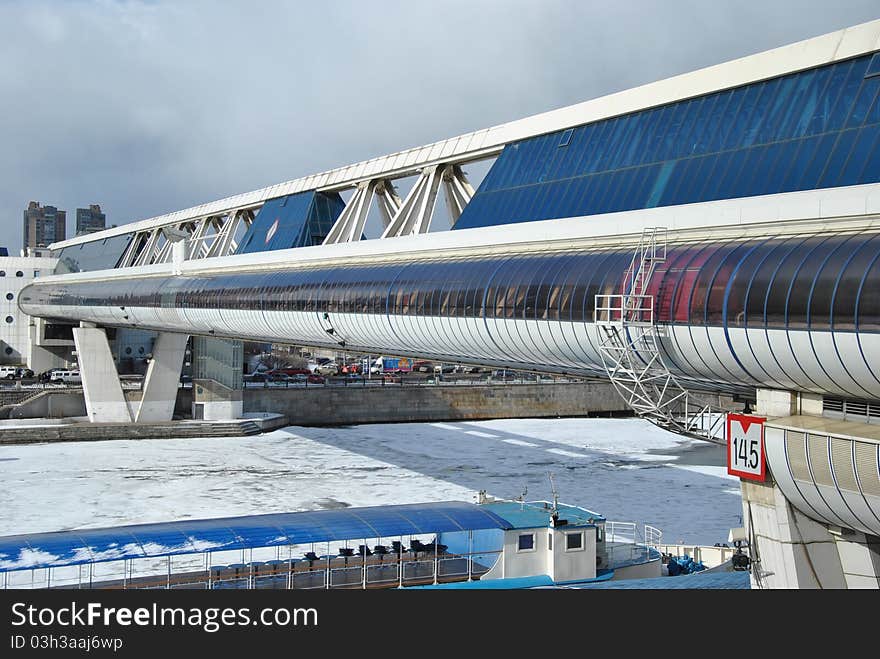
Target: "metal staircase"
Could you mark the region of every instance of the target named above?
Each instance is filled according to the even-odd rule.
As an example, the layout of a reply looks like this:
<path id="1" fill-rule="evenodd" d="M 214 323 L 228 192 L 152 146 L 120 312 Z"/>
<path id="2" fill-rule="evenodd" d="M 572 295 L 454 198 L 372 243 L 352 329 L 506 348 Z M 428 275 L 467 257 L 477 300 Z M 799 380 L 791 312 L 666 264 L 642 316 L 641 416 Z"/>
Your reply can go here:
<path id="1" fill-rule="evenodd" d="M 655 319 L 654 296 L 647 293 L 656 265 L 666 260 L 666 229 L 662 227 L 644 229 L 640 242 L 621 285 L 622 292 L 617 294 L 599 294 L 595 296 L 594 319 L 599 336 L 599 348 L 604 367 L 612 383 L 630 408 L 640 416 L 670 431 L 723 444 L 725 411 L 713 408 L 681 385 L 662 360 L 660 344 L 665 328 L 657 325 Z"/>

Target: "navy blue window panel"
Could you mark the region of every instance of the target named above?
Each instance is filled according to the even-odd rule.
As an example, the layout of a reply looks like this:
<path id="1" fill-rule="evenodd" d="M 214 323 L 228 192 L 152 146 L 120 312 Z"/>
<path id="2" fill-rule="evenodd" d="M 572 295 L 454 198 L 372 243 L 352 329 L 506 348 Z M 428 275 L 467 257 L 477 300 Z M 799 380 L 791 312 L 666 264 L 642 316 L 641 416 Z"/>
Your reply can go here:
<path id="1" fill-rule="evenodd" d="M 344 203 L 338 193 L 319 193 L 312 190 L 266 201 L 243 238 L 236 253 L 241 254 L 308 246 L 321 244 L 344 208 Z"/>
<path id="2" fill-rule="evenodd" d="M 878 182 L 880 178 L 880 52 L 622 116 L 523 140 L 506 146 L 453 228 L 461 229 L 564 217 L 580 216 L 723 199 Z"/>

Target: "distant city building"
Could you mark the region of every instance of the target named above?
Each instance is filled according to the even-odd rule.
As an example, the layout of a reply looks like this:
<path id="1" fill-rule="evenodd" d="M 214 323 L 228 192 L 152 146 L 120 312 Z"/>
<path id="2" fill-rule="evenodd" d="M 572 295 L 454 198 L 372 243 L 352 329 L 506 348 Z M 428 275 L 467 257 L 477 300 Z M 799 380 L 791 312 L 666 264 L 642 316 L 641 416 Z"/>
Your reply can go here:
<path id="1" fill-rule="evenodd" d="M 106 216 L 101 210 L 100 205 L 92 204 L 88 209 L 76 208 L 76 235 L 87 234 L 102 230 L 106 228 Z"/>
<path id="2" fill-rule="evenodd" d="M 24 213 L 23 247 L 32 249 L 47 246 L 55 242 L 66 240 L 66 212 L 49 205 L 41 206 L 39 202 L 31 201 Z"/>

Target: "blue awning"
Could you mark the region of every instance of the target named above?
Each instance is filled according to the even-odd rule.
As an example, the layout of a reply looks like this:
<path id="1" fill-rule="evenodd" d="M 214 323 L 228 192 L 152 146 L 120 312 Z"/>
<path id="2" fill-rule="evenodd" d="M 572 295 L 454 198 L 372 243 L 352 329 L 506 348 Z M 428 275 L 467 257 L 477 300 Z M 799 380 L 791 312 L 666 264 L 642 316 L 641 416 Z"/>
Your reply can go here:
<path id="1" fill-rule="evenodd" d="M 285 513 L 136 525 L 0 537 L 0 571 L 53 567 L 119 560 L 265 547 L 292 545 L 331 541 L 358 540 L 495 528 L 510 529 L 511 523 L 482 506 L 464 502 L 439 502 Z"/>

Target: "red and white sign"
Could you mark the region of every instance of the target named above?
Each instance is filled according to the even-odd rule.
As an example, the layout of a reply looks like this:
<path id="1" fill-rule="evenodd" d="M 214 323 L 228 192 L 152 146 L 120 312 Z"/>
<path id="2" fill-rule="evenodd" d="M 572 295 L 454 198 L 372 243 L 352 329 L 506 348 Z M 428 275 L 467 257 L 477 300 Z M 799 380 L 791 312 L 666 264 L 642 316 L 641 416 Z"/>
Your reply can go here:
<path id="1" fill-rule="evenodd" d="M 732 413 L 728 413 L 726 421 L 726 431 L 728 455 L 727 465 L 729 474 L 756 481 L 764 481 L 766 477 L 766 462 L 764 446 L 764 424 L 765 418 Z"/>

